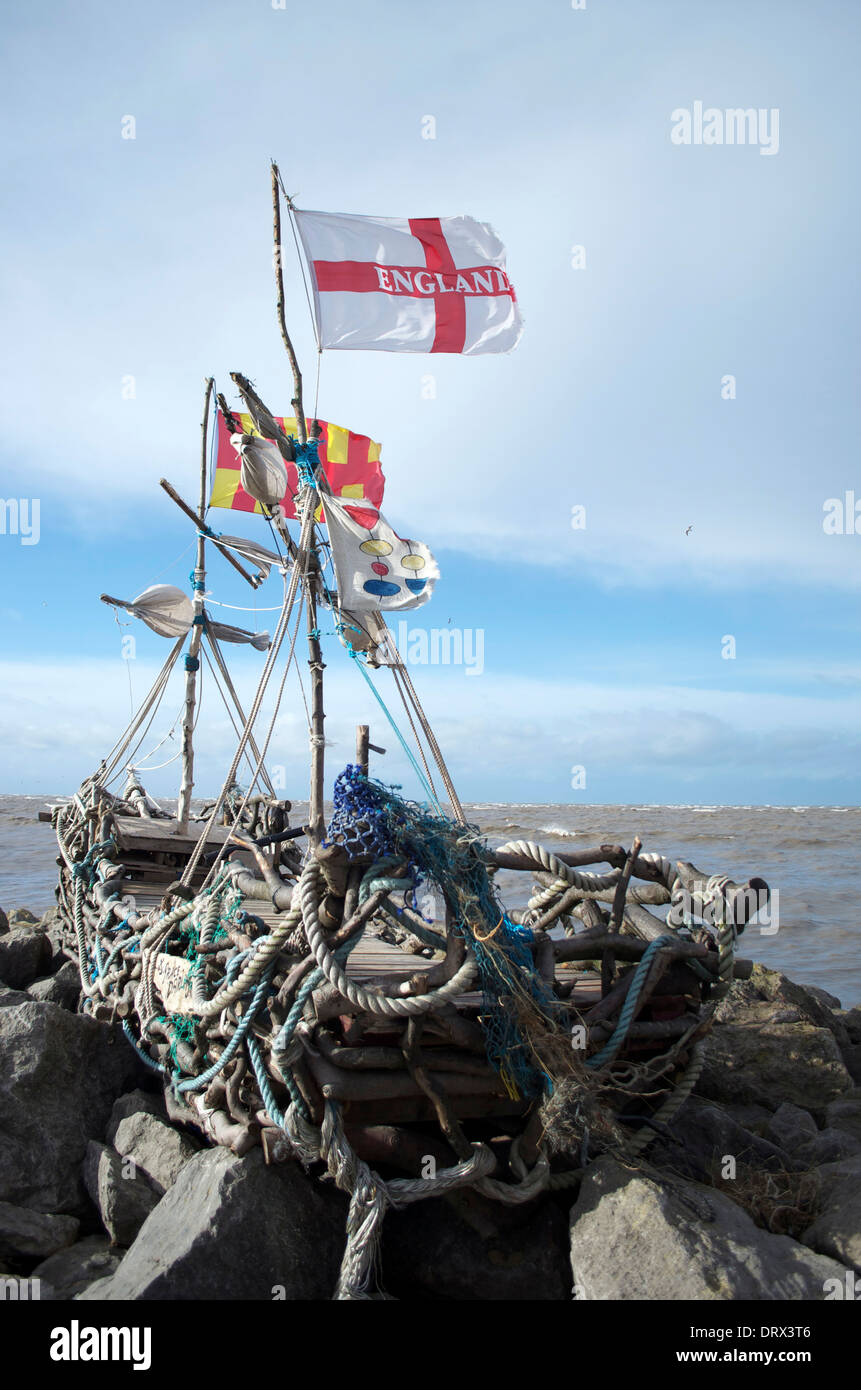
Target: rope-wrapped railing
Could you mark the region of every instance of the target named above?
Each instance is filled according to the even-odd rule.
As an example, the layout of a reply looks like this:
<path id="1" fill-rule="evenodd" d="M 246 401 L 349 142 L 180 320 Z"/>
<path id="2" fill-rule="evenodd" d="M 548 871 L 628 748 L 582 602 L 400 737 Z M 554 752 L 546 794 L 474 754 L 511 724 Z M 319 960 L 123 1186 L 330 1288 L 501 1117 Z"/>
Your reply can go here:
<path id="1" fill-rule="evenodd" d="M 643 850 L 610 844 L 566 854 L 523 839 L 490 850 L 470 827 L 409 814 L 409 803 L 391 802 L 398 815 L 361 813 L 361 797 L 375 786 L 351 774 L 347 815 L 333 821 L 330 839 L 292 864 L 265 858 L 253 831 L 272 828 L 259 818 L 266 799 L 248 800 L 220 862 L 201 888 L 172 886 L 158 906 L 142 911 L 123 885 L 128 876 L 111 830 L 112 817 L 129 809 L 93 778 L 53 817 L 60 853 L 59 909 L 81 976 L 82 1010 L 119 1021 L 144 1062 L 164 1077 L 171 1114 L 193 1119 L 211 1140 L 241 1154 L 261 1143 L 269 1154 L 320 1164 L 351 1199 L 338 1297 L 369 1297 L 384 1210 L 469 1185 L 490 1200 L 516 1205 L 579 1181 L 583 1153 L 596 1154 L 595 1107 L 607 1117 L 605 1147 L 637 1154 L 674 1115 L 697 1083 L 712 1006 L 747 967 L 735 955 L 738 935 L 769 893 L 761 879 L 740 883 Z M 405 971 L 374 980 L 354 966 L 357 946 L 370 935 L 399 944 Z M 491 878 L 499 868 L 529 874 L 535 883 L 525 911 L 508 913 L 498 902 Z M 483 1115 L 495 1114 L 512 1140 L 505 1163 L 468 1129 Z M 415 1119 L 439 1123 L 432 1176 L 417 1166 Z M 382 1108 L 389 1119 L 386 1161 L 413 1176 L 383 1180 L 369 1162 L 379 1161 L 381 1139 L 372 1119 Z M 439 888 L 446 905 L 444 922 L 426 920 L 415 907 L 421 883 Z M 653 1120 L 627 1136 L 616 1116 L 634 1094 Z M 181 1007 L 164 985 L 167 964 L 183 984 Z M 577 984 L 600 977 L 600 997 L 584 997 Z M 391 840 L 392 825 L 410 825 L 413 838 Z M 255 914 L 261 901 L 271 903 L 269 922 Z"/>

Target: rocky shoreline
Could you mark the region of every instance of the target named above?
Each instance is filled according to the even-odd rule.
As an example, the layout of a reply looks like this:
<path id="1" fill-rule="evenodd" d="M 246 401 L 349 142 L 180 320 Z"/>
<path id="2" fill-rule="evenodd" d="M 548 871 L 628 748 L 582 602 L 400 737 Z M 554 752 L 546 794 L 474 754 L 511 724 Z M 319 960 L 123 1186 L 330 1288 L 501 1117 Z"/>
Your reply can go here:
<path id="1" fill-rule="evenodd" d="M 843 1010 L 835 997 L 757 965 L 750 980 L 739 981 L 719 1006 L 696 1091 L 635 1164 L 604 1155 L 590 1163 L 577 1190 L 549 1193 L 519 1207 L 501 1207 L 466 1189 L 387 1214 L 383 1235 L 381 1282 L 389 1296 L 409 1300 L 736 1300 L 807 1300 L 861 1298 L 861 1008 Z M 124 1039 L 120 1029 L 78 1013 L 79 968 L 62 948 L 53 911 L 39 920 L 25 908 L 0 914 L 0 1278 L 24 1297 L 59 1300 L 329 1299 L 337 1281 L 348 1205 L 343 1194 L 294 1162 L 266 1164 L 259 1147 L 243 1154 L 209 1146 Z"/>

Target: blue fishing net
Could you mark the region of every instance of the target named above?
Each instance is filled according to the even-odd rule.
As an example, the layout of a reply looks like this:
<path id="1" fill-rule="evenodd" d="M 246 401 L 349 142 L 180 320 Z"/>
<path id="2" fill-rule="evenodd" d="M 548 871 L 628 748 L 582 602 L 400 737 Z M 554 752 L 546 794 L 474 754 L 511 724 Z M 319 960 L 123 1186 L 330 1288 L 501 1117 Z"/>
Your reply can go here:
<path id="1" fill-rule="evenodd" d="M 552 1029 L 557 1003 L 545 982 L 535 971 L 530 946 L 532 932 L 511 922 L 500 904 L 481 852 L 477 828 L 459 825 L 417 803 L 404 799 L 397 790 L 367 777 L 359 766 L 349 765 L 335 780 L 333 814 L 328 828 L 327 843 L 342 843 L 351 858 L 399 856 L 408 862 L 416 888 L 420 883 L 438 888 L 456 915 L 456 927 L 474 949 L 483 999 L 481 1018 L 488 1056 L 512 1097 L 534 1098 L 552 1085 L 530 1042 L 528 1021 Z"/>

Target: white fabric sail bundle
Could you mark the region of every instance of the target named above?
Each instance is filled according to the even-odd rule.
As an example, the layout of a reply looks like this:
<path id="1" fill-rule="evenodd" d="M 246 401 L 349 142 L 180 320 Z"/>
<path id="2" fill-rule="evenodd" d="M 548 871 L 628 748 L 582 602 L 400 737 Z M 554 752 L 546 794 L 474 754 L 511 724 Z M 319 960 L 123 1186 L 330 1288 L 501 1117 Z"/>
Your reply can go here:
<path id="1" fill-rule="evenodd" d="M 162 636 L 176 638 L 185 634 L 191 627 L 194 615 L 193 603 L 189 596 L 174 585 L 152 585 L 132 601 L 122 603 L 125 609 L 140 619 L 153 631 Z M 206 613 L 207 628 L 217 639 L 238 644 L 248 644 L 259 650 L 265 650 L 272 644 L 269 632 L 252 633 L 236 627 L 215 621 Z"/>
<path id="2" fill-rule="evenodd" d="M 263 506 L 273 508 L 283 501 L 288 491 L 288 477 L 285 463 L 276 444 L 255 435 L 233 433 L 230 442 L 240 457 L 240 482 L 243 489 Z"/>
<path id="3" fill-rule="evenodd" d="M 250 561 L 258 570 L 261 580 L 265 580 L 268 576 L 272 567 L 283 568 L 285 563 L 281 556 L 270 550 L 247 538 L 224 534 L 218 534 L 218 542 Z"/>
<path id="4" fill-rule="evenodd" d="M 142 620 L 151 630 L 164 637 L 176 638 L 185 634 L 191 625 L 194 614 L 193 603 L 185 592 L 173 585 L 152 585 L 131 602 L 123 604 L 126 610 Z"/>

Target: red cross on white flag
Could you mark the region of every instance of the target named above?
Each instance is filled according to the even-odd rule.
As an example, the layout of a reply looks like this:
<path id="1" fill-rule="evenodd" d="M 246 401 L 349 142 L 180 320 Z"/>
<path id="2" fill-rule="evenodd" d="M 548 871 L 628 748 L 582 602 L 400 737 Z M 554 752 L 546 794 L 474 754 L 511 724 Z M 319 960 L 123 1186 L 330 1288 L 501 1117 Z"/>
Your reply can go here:
<path id="1" fill-rule="evenodd" d="M 510 351 L 519 341 L 522 325 L 514 290 L 505 271 L 505 248 L 490 227 L 466 217 L 410 219 L 368 217 L 295 210 L 296 220 L 312 276 L 318 337 L 323 348 L 474 354 Z"/>

